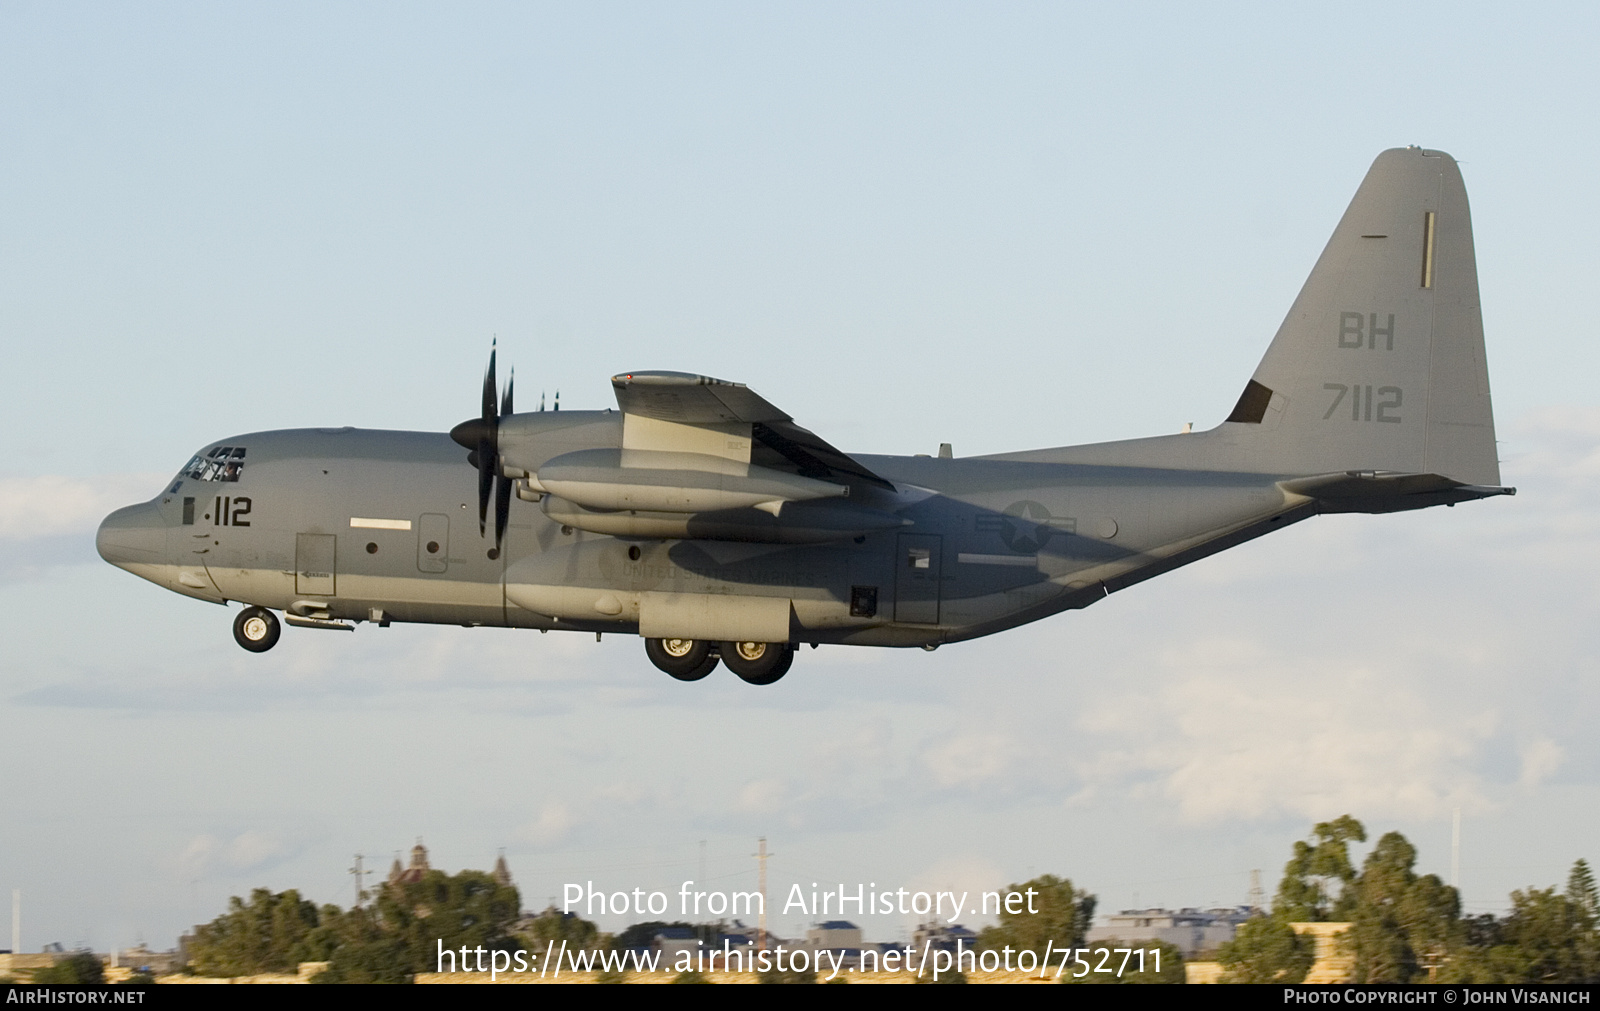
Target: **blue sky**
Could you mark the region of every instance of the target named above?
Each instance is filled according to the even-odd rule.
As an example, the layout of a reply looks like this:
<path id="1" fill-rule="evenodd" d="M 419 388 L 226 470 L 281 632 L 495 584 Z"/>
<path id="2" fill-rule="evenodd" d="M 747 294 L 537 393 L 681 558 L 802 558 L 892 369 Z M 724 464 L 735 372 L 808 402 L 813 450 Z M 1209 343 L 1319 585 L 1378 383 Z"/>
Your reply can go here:
<path id="1" fill-rule="evenodd" d="M 1596 12 L 1587 5 L 954 5 L 80 5 L 0 4 L 0 548 L 0 760 L 6 769 L 0 886 L 25 891 L 24 943 L 166 944 L 252 886 L 300 887 L 319 900 L 348 902 L 351 854 L 387 859 L 422 836 L 446 868 L 487 866 L 502 846 L 532 906 L 575 879 L 670 889 L 702 872 L 748 888 L 756 836 L 772 840 L 774 881 L 855 880 L 980 888 L 1054 871 L 1100 893 L 1104 907 L 1243 902 L 1252 867 L 1273 886 L 1291 843 L 1315 820 L 1348 812 L 1418 843 L 1426 870 L 1448 870 L 1450 811 L 1464 810 L 1463 880 L 1470 909 L 1500 909 L 1510 888 L 1556 883 L 1600 834 L 1600 750 L 1592 743 L 1600 435 L 1595 314 Z M 1473 205 L 1493 393 L 1510 498 L 1406 516 L 1322 518 L 1034 627 L 935 653 L 820 649 L 773 689 L 665 683 L 634 642 L 442 627 L 289 634 L 271 655 L 246 655 L 230 641 L 225 613 L 139 582 L 93 556 L 93 526 L 114 506 L 146 498 L 200 445 L 235 433 L 312 424 L 442 430 L 472 414 L 491 335 L 518 369 L 519 400 L 559 388 L 567 407 L 608 407 L 612 373 L 675 368 L 743 381 L 849 451 L 979 453 L 1207 428 L 1227 413 L 1373 156 L 1413 142 L 1460 158 Z M 910 925 L 885 918 L 868 935 L 889 938 Z"/>

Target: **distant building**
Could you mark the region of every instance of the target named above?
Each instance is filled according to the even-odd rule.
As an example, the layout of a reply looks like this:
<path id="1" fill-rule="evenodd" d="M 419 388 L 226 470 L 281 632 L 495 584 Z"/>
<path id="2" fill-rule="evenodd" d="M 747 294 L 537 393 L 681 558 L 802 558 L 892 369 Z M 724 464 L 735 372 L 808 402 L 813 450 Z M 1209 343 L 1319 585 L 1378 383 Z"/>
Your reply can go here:
<path id="1" fill-rule="evenodd" d="M 659 929 L 653 937 L 649 946 L 650 950 L 662 953 L 662 963 L 670 965 L 675 961 L 679 953 L 685 951 L 697 951 L 703 946 L 696 931 L 689 927 L 667 926 Z"/>
<path id="2" fill-rule="evenodd" d="M 937 950 L 954 952 L 958 950 L 971 950 L 976 946 L 977 934 L 960 924 L 949 924 L 938 921 L 931 921 L 917 926 L 913 933 L 912 946 L 920 952 L 926 945 L 931 944 L 931 950 Z"/>
<path id="3" fill-rule="evenodd" d="M 387 880 L 388 886 L 400 886 L 419 882 L 432 869 L 428 859 L 428 851 L 420 840 L 411 850 L 409 867 L 402 867 L 398 854 L 392 864 Z M 512 885 L 512 876 L 502 850 L 496 859 L 491 875 L 498 885 L 507 886 Z"/>
<path id="4" fill-rule="evenodd" d="M 858 949 L 862 944 L 862 930 L 849 921 L 839 920 L 833 920 L 819 923 L 806 932 L 807 945 L 814 950 L 851 948 Z"/>
<path id="5" fill-rule="evenodd" d="M 410 866 L 403 869 L 397 856 L 394 861 L 387 882 L 390 887 L 399 887 L 420 882 L 431 869 L 427 857 L 427 851 L 420 841 L 412 848 Z"/>
<path id="6" fill-rule="evenodd" d="M 698 957 L 709 958 L 712 952 L 718 953 L 719 959 L 726 957 L 730 952 L 744 960 L 734 965 L 753 965 L 754 954 L 759 946 L 759 930 L 734 919 L 731 926 L 721 922 L 698 927 L 678 925 L 659 927 L 643 950 L 661 953 L 663 965 L 673 965 L 681 952 L 701 953 Z M 768 948 L 772 949 L 781 944 L 793 949 L 795 944 L 768 933 Z"/>
<path id="7" fill-rule="evenodd" d="M 1255 912 L 1248 906 L 1202 910 L 1191 908 L 1172 910 L 1161 908 L 1126 910 L 1107 917 L 1105 923 L 1089 929 L 1086 940 L 1092 946 L 1113 940 L 1132 942 L 1158 940 L 1176 946 L 1187 960 L 1203 952 L 1208 952 L 1233 939 L 1239 925 L 1248 920 Z"/>
<path id="8" fill-rule="evenodd" d="M 109 965 L 113 967 L 124 967 L 139 971 L 146 971 L 154 975 L 165 975 L 176 971 L 182 963 L 180 953 L 176 950 L 161 952 L 152 951 L 142 943 L 132 947 L 112 952 Z"/>
<path id="9" fill-rule="evenodd" d="M 748 926 L 738 919 L 733 919 L 731 924 L 723 927 L 717 943 L 720 947 L 725 936 L 735 945 L 759 945 L 761 932 L 758 926 Z M 775 943 L 777 939 L 769 931 L 768 938 Z"/>
<path id="10" fill-rule="evenodd" d="M 802 946 L 810 951 L 814 959 L 820 951 L 832 952 L 831 961 L 846 970 L 854 970 L 860 967 L 862 947 L 878 947 L 863 944 L 861 929 L 851 922 L 842 920 L 831 920 L 816 924 L 807 930 L 803 942 L 796 942 L 794 946 Z"/>

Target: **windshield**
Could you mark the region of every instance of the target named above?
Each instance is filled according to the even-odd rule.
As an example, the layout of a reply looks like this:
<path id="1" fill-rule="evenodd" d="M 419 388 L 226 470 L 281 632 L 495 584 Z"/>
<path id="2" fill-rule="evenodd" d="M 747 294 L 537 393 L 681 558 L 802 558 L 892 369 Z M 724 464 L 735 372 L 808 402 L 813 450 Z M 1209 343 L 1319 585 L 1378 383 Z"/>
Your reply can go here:
<path id="1" fill-rule="evenodd" d="M 245 447 L 222 446 L 214 448 L 205 454 L 193 457 L 180 473 L 181 477 L 205 481 L 237 482 L 244 466 Z"/>

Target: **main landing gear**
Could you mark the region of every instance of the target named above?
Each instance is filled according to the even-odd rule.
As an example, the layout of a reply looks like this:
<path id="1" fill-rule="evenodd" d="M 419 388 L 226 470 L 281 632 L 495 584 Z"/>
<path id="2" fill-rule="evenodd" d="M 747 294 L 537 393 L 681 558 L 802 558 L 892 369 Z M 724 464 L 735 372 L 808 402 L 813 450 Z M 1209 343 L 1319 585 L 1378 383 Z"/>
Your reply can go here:
<path id="1" fill-rule="evenodd" d="M 646 640 L 646 652 L 652 663 L 670 676 L 681 681 L 696 681 L 708 676 L 720 660 L 741 679 L 750 684 L 765 685 L 775 683 L 787 673 L 793 661 L 794 649 L 783 643 L 743 642 L 728 642 L 714 643 L 701 640 L 652 638 Z"/>
<path id="2" fill-rule="evenodd" d="M 739 678 L 752 685 L 768 685 L 776 682 L 786 674 L 793 662 L 794 650 L 786 644 L 755 642 L 724 642 L 721 648 L 721 654 L 724 662 Z"/>
<path id="3" fill-rule="evenodd" d="M 697 681 L 709 675 L 718 663 L 718 657 L 711 643 L 699 640 L 669 638 L 665 639 L 649 638 L 645 642 L 647 655 L 653 664 L 673 678 L 682 681 Z"/>
<path id="4" fill-rule="evenodd" d="M 281 626 L 276 616 L 268 609 L 252 606 L 243 609 L 236 618 L 233 624 L 233 631 L 236 640 L 241 647 L 252 652 L 264 652 L 271 649 L 278 641 L 281 631 Z"/>

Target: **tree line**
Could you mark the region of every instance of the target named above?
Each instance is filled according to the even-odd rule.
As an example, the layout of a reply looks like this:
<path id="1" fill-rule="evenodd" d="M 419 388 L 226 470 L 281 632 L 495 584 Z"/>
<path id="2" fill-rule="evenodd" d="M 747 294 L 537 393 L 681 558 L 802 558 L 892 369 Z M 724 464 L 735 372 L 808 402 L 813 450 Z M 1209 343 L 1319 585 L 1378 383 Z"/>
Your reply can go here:
<path id="1" fill-rule="evenodd" d="M 419 972 L 433 971 L 439 947 L 514 951 L 524 946 L 509 930 L 520 914 L 520 897 L 515 887 L 498 883 L 491 874 L 468 870 L 452 876 L 433 869 L 414 881 L 391 884 L 378 890 L 371 903 L 345 910 L 331 904 L 319 907 L 292 889 L 279 893 L 257 888 L 248 901 L 233 896 L 226 913 L 198 929 L 188 948 L 189 968 L 198 975 L 230 977 L 274 973 L 294 973 L 301 962 L 329 962 L 328 969 L 312 979 L 319 983 L 403 983 Z"/>
<path id="2" fill-rule="evenodd" d="M 1573 865 L 1564 890 L 1531 888 L 1511 892 L 1508 914 L 1463 915 L 1458 891 L 1435 876 L 1415 873 L 1417 849 L 1397 831 L 1380 837 L 1358 871 L 1350 858 L 1350 845 L 1368 840 L 1363 823 L 1348 815 L 1315 825 L 1309 839 L 1295 843 L 1269 914 L 1250 919 L 1218 953 L 1226 982 L 1302 982 L 1313 961 L 1312 939 L 1295 933 L 1289 924 L 1300 922 L 1349 922 L 1340 953 L 1353 962 L 1353 981 L 1371 983 L 1451 982 L 1468 983 L 1600 983 L 1600 898 L 1593 873 L 1583 858 Z"/>
<path id="3" fill-rule="evenodd" d="M 1367 841 L 1366 827 L 1349 815 L 1316 825 L 1308 839 L 1296 842 L 1270 909 L 1247 921 L 1217 953 L 1227 982 L 1300 982 L 1314 962 L 1313 939 L 1296 933 L 1290 925 L 1299 922 L 1350 922 L 1341 942 L 1357 982 L 1600 982 L 1600 902 L 1593 873 L 1583 859 L 1575 863 L 1564 888 L 1513 891 L 1506 915 L 1462 915 L 1458 892 L 1435 876 L 1415 873 L 1417 850 L 1397 831 L 1382 836 L 1357 870 L 1350 856 L 1350 845 Z M 433 869 L 420 878 L 380 887 L 369 904 L 349 909 L 314 904 L 293 891 L 254 890 L 248 901 L 234 896 L 226 913 L 198 929 L 189 947 L 190 971 L 213 977 L 295 972 L 300 962 L 329 962 L 315 982 L 408 982 L 416 973 L 435 971 L 439 949 L 543 950 L 550 941 L 581 949 L 643 947 L 665 926 L 686 926 L 713 940 L 713 925 L 655 922 L 635 924 L 613 937 L 588 920 L 551 909 L 533 918 L 522 917 L 518 889 L 478 870 L 448 875 Z M 1048 873 L 1006 890 L 1037 893 L 1037 913 L 1004 913 L 978 936 L 978 950 L 1045 951 L 1084 946 L 1098 900 L 1068 880 Z M 1172 945 L 1162 945 L 1161 971 L 1114 978 L 1092 973 L 1072 982 L 1182 982 L 1184 962 Z"/>

